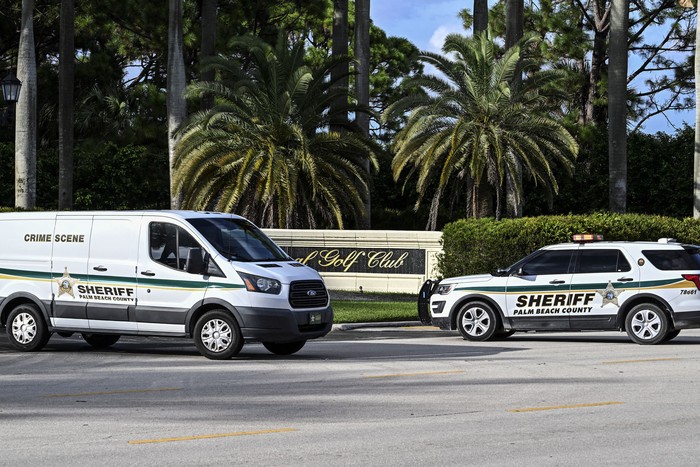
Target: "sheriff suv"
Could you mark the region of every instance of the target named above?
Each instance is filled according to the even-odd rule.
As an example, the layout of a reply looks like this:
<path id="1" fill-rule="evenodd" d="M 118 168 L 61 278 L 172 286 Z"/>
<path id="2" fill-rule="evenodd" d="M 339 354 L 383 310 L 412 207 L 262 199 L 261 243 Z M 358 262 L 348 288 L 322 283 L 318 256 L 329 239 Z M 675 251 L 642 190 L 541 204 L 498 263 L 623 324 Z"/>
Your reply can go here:
<path id="1" fill-rule="evenodd" d="M 421 321 L 450 330 L 458 329 L 466 340 L 483 341 L 498 337 L 505 337 L 519 331 L 579 331 L 624 330 L 633 342 L 641 344 L 655 344 L 673 339 L 683 329 L 700 327 L 700 246 L 681 244 L 672 239 L 661 239 L 657 242 L 603 242 L 601 235 L 574 235 L 574 243 L 551 245 L 538 250 L 507 268 L 492 274 L 464 276 L 426 282 L 420 291 L 418 305 Z"/>

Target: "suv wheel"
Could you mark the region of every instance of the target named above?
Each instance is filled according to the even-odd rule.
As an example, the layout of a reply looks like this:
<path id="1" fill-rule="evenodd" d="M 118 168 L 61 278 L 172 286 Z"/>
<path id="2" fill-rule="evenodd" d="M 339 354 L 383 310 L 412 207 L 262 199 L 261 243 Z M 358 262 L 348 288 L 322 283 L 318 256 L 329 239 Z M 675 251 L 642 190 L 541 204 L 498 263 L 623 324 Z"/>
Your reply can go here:
<path id="1" fill-rule="evenodd" d="M 463 306 L 459 312 L 457 318 L 457 326 L 464 339 L 474 341 L 485 341 L 491 339 L 499 326 L 498 319 L 496 313 L 491 306 L 483 302 L 472 302 Z"/>
<path id="2" fill-rule="evenodd" d="M 625 318 L 626 331 L 631 340 L 639 344 L 656 344 L 663 341 L 666 337 L 669 329 L 669 323 L 666 314 L 656 305 L 649 303 L 643 303 L 632 308 Z"/>

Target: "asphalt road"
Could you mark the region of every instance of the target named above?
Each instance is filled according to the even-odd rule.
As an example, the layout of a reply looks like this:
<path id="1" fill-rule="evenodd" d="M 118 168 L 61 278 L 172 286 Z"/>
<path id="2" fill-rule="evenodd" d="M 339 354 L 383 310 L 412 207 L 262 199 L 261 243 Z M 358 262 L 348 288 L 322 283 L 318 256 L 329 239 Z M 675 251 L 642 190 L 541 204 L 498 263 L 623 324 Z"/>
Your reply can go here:
<path id="1" fill-rule="evenodd" d="M 464 342 L 457 334 L 414 328 L 335 331 L 326 338 L 311 342 L 295 356 L 277 357 L 255 344 L 245 346 L 240 356 L 230 361 L 210 361 L 200 356 L 189 340 L 124 338 L 110 350 L 94 351 L 79 338 L 55 338 L 39 353 L 15 353 L 0 328 L 0 465 L 263 465 L 267 466 L 394 465 L 697 465 L 700 457 L 698 386 L 700 375 L 700 331 L 683 331 L 677 339 L 660 346 L 638 346 L 619 333 L 517 334 L 503 341 L 476 343 Z"/>

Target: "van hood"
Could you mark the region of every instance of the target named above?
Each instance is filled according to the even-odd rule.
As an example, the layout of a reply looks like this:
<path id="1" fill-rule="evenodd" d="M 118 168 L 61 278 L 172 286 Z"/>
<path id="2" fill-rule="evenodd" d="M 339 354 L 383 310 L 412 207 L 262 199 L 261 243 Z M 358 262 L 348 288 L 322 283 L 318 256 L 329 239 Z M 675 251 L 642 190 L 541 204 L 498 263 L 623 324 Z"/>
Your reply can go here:
<path id="1" fill-rule="evenodd" d="M 305 280 L 322 280 L 318 272 L 311 268 L 303 264 L 296 261 L 253 262 L 246 262 L 230 261 L 224 260 L 231 266 L 234 271 L 246 273 L 278 280 L 283 284 L 288 284 L 294 281 Z"/>

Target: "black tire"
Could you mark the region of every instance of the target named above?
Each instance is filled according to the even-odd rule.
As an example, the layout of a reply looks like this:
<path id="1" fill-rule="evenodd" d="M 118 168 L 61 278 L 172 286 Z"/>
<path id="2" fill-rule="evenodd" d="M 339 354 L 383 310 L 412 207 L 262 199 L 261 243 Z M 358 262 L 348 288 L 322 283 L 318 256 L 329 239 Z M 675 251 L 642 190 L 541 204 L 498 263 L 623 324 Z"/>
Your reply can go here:
<path id="1" fill-rule="evenodd" d="M 263 342 L 264 347 L 269 351 L 274 354 L 279 355 L 291 355 L 297 352 L 303 348 L 306 342 L 305 340 L 295 342 L 285 343 Z"/>
<path id="2" fill-rule="evenodd" d="M 632 308 L 627 315 L 625 319 L 625 328 L 628 335 L 633 342 L 644 345 L 651 345 L 660 343 L 666 338 L 669 331 L 669 322 L 668 318 L 661 308 L 656 305 L 649 303 L 642 303 Z"/>
<path id="3" fill-rule="evenodd" d="M 217 360 L 229 359 L 240 352 L 244 342 L 239 326 L 235 318 L 228 312 L 221 310 L 213 310 L 203 314 L 196 323 L 194 331 L 194 342 L 199 352 L 208 359 Z"/>
<path id="4" fill-rule="evenodd" d="M 680 334 L 681 330 L 670 330 L 667 334 L 663 341 L 666 342 L 671 340 L 678 336 Z"/>
<path id="5" fill-rule="evenodd" d="M 500 330 L 495 333 L 494 338 L 495 339 L 505 339 L 513 335 L 516 331 L 514 330 Z"/>
<path id="6" fill-rule="evenodd" d="M 96 334 L 82 333 L 83 339 L 91 346 L 96 349 L 103 349 L 109 347 L 114 344 L 120 339 L 120 335 L 116 334 Z"/>
<path id="7" fill-rule="evenodd" d="M 9 314 L 7 324 L 7 333 L 10 344 L 15 348 L 21 351 L 37 351 L 43 348 L 49 340 L 50 336 L 47 326 L 41 313 L 37 306 L 33 304 L 27 303 L 16 306 Z"/>
<path id="8" fill-rule="evenodd" d="M 483 302 L 476 301 L 468 303 L 462 307 L 457 316 L 457 326 L 464 339 L 474 341 L 485 341 L 491 339 L 500 327 L 498 316 L 491 306 Z"/>

